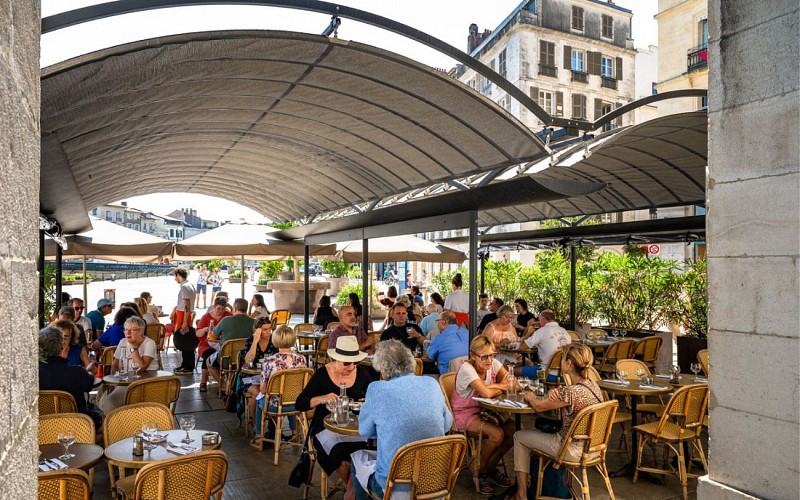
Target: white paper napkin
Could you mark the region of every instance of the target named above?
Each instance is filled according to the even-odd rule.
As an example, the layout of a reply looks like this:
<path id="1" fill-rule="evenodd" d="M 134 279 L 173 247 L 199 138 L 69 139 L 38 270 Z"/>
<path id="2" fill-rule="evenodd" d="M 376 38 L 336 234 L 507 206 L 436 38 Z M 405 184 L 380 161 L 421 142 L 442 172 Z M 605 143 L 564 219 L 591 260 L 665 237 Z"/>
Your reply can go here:
<path id="1" fill-rule="evenodd" d="M 175 446 L 167 446 L 167 451 L 180 455 L 186 455 L 197 451 L 197 448 L 189 446 L 183 446 L 179 447 Z"/>
<path id="2" fill-rule="evenodd" d="M 646 384 L 640 384 L 639 387 L 643 389 L 662 389 L 665 387 L 661 386 Z"/>
<path id="3" fill-rule="evenodd" d="M 56 458 L 57 459 L 49 459 L 45 461 L 40 462 L 39 467 L 39 471 L 45 472 L 64 469 L 69 468 L 66 464 L 60 460 Z"/>
<path id="4" fill-rule="evenodd" d="M 607 379 L 609 380 L 603 380 L 604 383 L 607 383 L 615 385 L 625 385 L 625 381 L 616 380 L 612 379 Z"/>
<path id="5" fill-rule="evenodd" d="M 671 379 L 671 375 L 667 374 L 658 374 L 654 376 L 657 378 L 664 379 Z"/>

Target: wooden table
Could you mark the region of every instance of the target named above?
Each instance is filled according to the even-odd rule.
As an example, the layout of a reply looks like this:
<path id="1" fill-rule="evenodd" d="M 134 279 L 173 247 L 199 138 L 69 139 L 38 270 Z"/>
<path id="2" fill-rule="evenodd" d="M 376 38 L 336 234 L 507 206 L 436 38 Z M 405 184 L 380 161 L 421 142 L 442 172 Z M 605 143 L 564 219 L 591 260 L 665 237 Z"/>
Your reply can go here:
<path id="1" fill-rule="evenodd" d="M 518 348 L 502 347 L 498 347 L 497 350 L 508 354 L 521 355 L 523 359 L 523 366 L 525 366 L 525 358 L 533 364 L 536 364 L 532 356 L 537 355 L 538 360 L 538 347 L 536 346 L 530 349 L 522 350 Z"/>
<path id="2" fill-rule="evenodd" d="M 341 425 L 336 423 L 332 414 L 327 415 L 323 420 L 324 427 L 332 432 L 344 435 L 353 436 L 359 436 L 359 428 L 358 415 L 354 415 L 351 411 L 350 420 L 347 424 Z"/>
<path id="3" fill-rule="evenodd" d="M 139 377 L 133 379 L 133 376 L 129 376 L 127 380 L 120 379 L 116 374 L 108 375 L 103 378 L 103 383 L 112 386 L 128 386 L 134 382 L 140 380 L 162 377 L 173 376 L 174 373 L 167 371 L 157 370 L 159 371 L 151 370 L 138 372 Z"/>
<path id="4" fill-rule="evenodd" d="M 69 459 L 61 460 L 70 468 L 75 468 L 84 470 L 88 470 L 95 466 L 103 456 L 104 452 L 103 448 L 95 444 L 79 443 L 74 443 L 69 448 L 69 452 L 75 456 Z M 39 450 L 42 454 L 40 460 L 57 458 L 64 453 L 64 447 L 56 443 L 51 444 L 44 444 L 39 446 Z"/>
<path id="5" fill-rule="evenodd" d="M 136 456 L 132 455 L 133 441 L 133 436 L 115 442 L 105 449 L 105 456 L 110 464 L 123 468 L 139 469 L 150 463 L 180 456 L 167 450 L 166 441 L 158 444 L 153 450 L 145 450 L 143 456 Z M 202 435 L 210 431 L 204 430 L 191 430 L 188 435 L 195 441 L 187 445 L 199 448 L 198 451 L 204 451 L 220 449 L 222 440 L 221 436 L 219 443 L 214 445 L 201 445 Z M 185 444 L 180 441 L 185 437 L 185 431 L 178 429 L 164 431 L 160 429 L 159 434 L 167 436 L 167 440 L 177 444 Z"/>
<path id="6" fill-rule="evenodd" d="M 631 380 L 628 385 L 622 385 L 603 380 L 596 382 L 601 389 L 617 394 L 630 395 L 631 407 L 631 458 L 630 462 L 620 469 L 609 474 L 611 477 L 632 476 L 635 470 L 638 456 L 637 442 L 638 434 L 635 428 L 638 424 L 638 420 L 637 409 L 639 396 L 654 396 L 666 394 L 672 392 L 673 388 L 667 381 L 665 383 L 654 377 L 653 387 L 659 388 L 642 388 L 639 381 Z"/>
<path id="7" fill-rule="evenodd" d="M 249 375 L 260 375 L 263 373 L 262 372 L 261 368 L 242 367 L 240 371 L 244 374 Z"/>
<path id="8" fill-rule="evenodd" d="M 654 384 L 658 385 L 661 384 L 666 385 L 668 384 L 675 387 L 680 387 L 695 384 L 708 384 L 708 376 L 681 374 L 677 382 L 673 382 L 668 378 L 658 377 L 654 376 L 653 378 Z"/>
<path id="9" fill-rule="evenodd" d="M 505 412 L 513 414 L 515 418 L 516 429 L 520 431 L 521 425 L 521 415 L 526 414 L 533 414 L 537 412 L 524 398 L 521 392 L 512 400 L 525 406 L 523 407 L 514 407 L 497 404 L 492 404 L 482 401 L 478 401 L 481 407 L 490 409 L 501 412 Z M 505 393 L 490 399 L 503 400 L 509 399 L 510 396 Z"/>

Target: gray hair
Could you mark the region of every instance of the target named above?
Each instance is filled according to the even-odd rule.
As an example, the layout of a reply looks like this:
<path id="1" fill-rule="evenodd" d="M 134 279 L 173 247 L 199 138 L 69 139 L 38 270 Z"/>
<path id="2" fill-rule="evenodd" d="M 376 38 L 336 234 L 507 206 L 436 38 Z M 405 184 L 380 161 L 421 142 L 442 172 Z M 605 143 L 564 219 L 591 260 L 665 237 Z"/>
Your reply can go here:
<path id="1" fill-rule="evenodd" d="M 239 312 L 247 312 L 248 306 L 248 301 L 242 298 L 238 298 L 234 300 L 233 305 L 234 309 L 235 309 Z"/>
<path id="2" fill-rule="evenodd" d="M 412 353 L 403 343 L 395 339 L 391 339 L 380 342 L 377 347 L 373 361 L 373 365 L 376 371 L 380 372 L 386 380 L 415 372 L 416 362 Z"/>
<path id="3" fill-rule="evenodd" d="M 70 306 L 64 306 L 59 309 L 58 314 L 59 315 L 67 315 L 67 313 L 70 317 L 74 318 L 76 314 L 74 307 Z"/>
<path id="4" fill-rule="evenodd" d="M 42 357 L 46 358 L 60 355 L 63 348 L 63 334 L 61 330 L 54 326 L 47 326 L 39 331 L 39 352 Z"/>
<path id="5" fill-rule="evenodd" d="M 430 303 L 426 305 L 426 310 L 430 313 L 441 313 L 443 308 L 439 305 L 435 303 Z"/>
<path id="6" fill-rule="evenodd" d="M 514 314 L 514 310 L 508 305 L 501 305 L 503 306 L 499 307 L 496 313 L 498 318 L 500 318 L 508 314 L 509 313 Z"/>
<path id="7" fill-rule="evenodd" d="M 145 334 L 146 322 L 141 317 L 137 316 L 131 316 L 123 323 L 126 328 L 129 324 L 133 324 L 141 330 L 143 335 Z"/>

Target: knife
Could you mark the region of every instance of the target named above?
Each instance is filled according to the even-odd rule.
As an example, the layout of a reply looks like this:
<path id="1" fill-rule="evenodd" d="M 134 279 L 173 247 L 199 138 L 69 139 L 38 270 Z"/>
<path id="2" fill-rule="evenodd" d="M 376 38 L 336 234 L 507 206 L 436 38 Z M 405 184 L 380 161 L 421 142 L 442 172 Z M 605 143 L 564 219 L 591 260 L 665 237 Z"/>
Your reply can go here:
<path id="1" fill-rule="evenodd" d="M 50 470 L 60 470 L 61 467 L 55 462 L 50 459 L 44 459 L 45 463 L 52 469 Z"/>

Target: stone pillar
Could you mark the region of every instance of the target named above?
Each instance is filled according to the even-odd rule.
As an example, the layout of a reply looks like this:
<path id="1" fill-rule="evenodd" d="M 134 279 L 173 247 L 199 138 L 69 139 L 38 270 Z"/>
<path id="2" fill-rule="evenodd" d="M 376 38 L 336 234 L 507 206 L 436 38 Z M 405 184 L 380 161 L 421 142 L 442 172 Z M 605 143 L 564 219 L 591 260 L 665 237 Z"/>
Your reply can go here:
<path id="1" fill-rule="evenodd" d="M 0 228 L 0 319 L 0 352 L 5 367 L 0 372 L 0 465 L 0 499 L 35 498 L 37 492 L 36 473 L 38 368 L 36 362 L 38 353 L 37 328 L 37 275 L 40 148 L 40 92 L 39 59 L 40 14 L 38 1 L 1 1 L 0 9 L 0 213 L 5 216 Z"/>
<path id="2" fill-rule="evenodd" d="M 699 482 L 698 498 L 799 498 L 800 427 L 798 389 L 800 345 L 800 292 L 798 258 L 800 254 L 800 118 L 799 8 L 797 0 L 781 0 L 763 3 L 744 0 L 709 0 L 710 37 L 708 235 L 710 387 L 710 473 Z"/>

